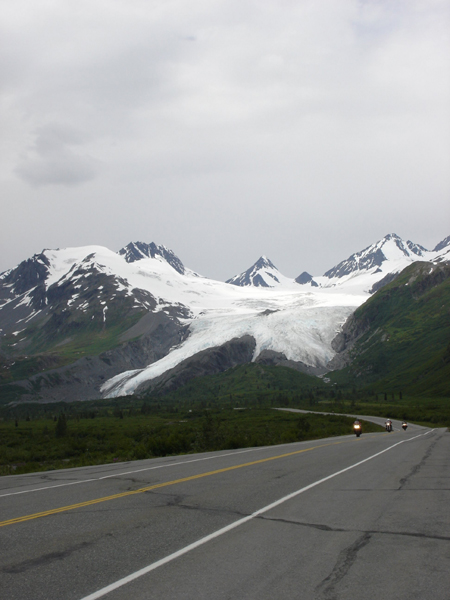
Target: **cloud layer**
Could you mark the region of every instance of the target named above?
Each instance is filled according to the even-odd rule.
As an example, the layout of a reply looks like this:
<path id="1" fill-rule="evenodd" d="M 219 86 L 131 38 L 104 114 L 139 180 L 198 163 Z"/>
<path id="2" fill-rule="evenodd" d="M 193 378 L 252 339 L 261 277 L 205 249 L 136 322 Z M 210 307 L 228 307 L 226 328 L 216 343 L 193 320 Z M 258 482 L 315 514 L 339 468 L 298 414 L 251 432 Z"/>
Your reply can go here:
<path id="1" fill-rule="evenodd" d="M 304 270 L 318 274 L 391 231 L 431 248 L 450 232 L 450 75 L 449 6 L 447 1 L 311 0 L 294 1 L 207 0 L 107 0 L 82 1 L 22 0 L 12 3 L 3 0 L 0 33 L 3 44 L 0 58 L 1 106 L 0 174 L 4 192 L 0 271 L 44 247 L 99 243 L 116 250 L 132 240 L 153 241 L 172 247 L 187 265 L 208 276 L 225 279 L 247 268 L 260 254 L 267 254 L 284 274 L 294 277 Z"/>

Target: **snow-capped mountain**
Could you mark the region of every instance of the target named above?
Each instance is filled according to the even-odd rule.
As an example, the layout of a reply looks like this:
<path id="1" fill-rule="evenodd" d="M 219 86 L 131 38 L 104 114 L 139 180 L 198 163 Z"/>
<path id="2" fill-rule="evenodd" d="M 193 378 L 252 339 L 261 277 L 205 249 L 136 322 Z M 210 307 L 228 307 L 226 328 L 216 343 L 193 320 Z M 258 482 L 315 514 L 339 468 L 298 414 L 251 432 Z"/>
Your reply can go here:
<path id="1" fill-rule="evenodd" d="M 382 267 L 383 263 L 387 262 L 391 263 L 401 261 L 402 263 L 411 262 L 422 259 L 427 252 L 425 248 L 409 241 L 405 242 L 395 234 L 387 234 L 383 239 L 361 251 L 352 255 L 325 273 L 324 276 L 330 279 L 341 278 L 362 271 L 370 271 Z"/>
<path id="2" fill-rule="evenodd" d="M 251 267 L 244 272 L 226 281 L 226 283 L 243 287 L 249 286 L 260 287 L 273 288 L 281 286 L 285 286 L 291 284 L 292 280 L 285 277 L 266 256 L 261 256 Z"/>
<path id="3" fill-rule="evenodd" d="M 304 271 L 295 280 L 284 276 L 267 257 L 263 256 L 253 265 L 241 274 L 230 279 L 226 282 L 238 286 L 268 287 L 273 288 L 279 287 L 287 288 L 297 284 L 308 287 L 344 287 L 357 293 L 372 293 L 391 280 L 407 266 L 413 262 L 424 261 L 439 262 L 449 260 L 450 254 L 450 236 L 438 244 L 433 251 L 429 251 L 422 246 L 409 241 L 404 241 L 394 233 L 387 235 L 379 241 L 352 255 L 329 270 L 322 276 L 314 276 Z"/>
<path id="4" fill-rule="evenodd" d="M 321 287 L 328 287 L 343 286 L 350 291 L 350 289 L 372 293 L 391 281 L 405 268 L 411 263 L 419 261 L 439 262 L 449 260 L 450 256 L 450 236 L 437 245 L 433 251 L 429 251 L 422 246 L 409 241 L 404 241 L 397 234 L 393 233 L 387 235 L 382 239 L 361 251 L 352 255 L 329 270 L 321 277 L 315 277 L 314 281 Z"/>
<path id="5" fill-rule="evenodd" d="M 284 277 L 266 257 L 262 257 L 250 269 L 225 283 L 202 277 L 184 266 L 181 260 L 167 247 L 139 242 L 131 243 L 117 253 L 100 246 L 46 250 L 0 275 L 0 345 L 2 368 L 0 382 L 18 381 L 14 369 L 26 360 L 31 378 L 20 384 L 29 395 L 38 392 L 40 399 L 90 399 L 100 395 L 115 396 L 141 391 L 165 377 L 169 379 L 196 356 L 201 356 L 204 364 L 208 363 L 208 352 L 221 348 L 220 366 L 222 370 L 240 362 L 270 357 L 277 364 L 286 364 L 311 373 L 325 372 L 327 364 L 335 354 L 331 342 L 349 315 L 369 297 L 371 290 L 413 261 L 449 261 L 450 236 L 430 252 L 392 234 L 318 277 L 304 273 L 295 280 Z"/>

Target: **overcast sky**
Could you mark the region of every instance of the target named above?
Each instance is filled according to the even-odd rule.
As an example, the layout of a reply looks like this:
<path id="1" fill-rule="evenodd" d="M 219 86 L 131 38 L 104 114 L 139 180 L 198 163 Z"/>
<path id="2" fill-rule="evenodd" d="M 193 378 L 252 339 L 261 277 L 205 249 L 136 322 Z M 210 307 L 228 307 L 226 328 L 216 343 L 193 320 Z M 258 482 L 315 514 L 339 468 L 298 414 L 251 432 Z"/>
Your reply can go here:
<path id="1" fill-rule="evenodd" d="M 45 248 L 99 244 L 116 251 L 131 241 L 162 243 L 172 249 L 187 266 L 208 277 L 224 280 L 246 269 L 265 253 L 285 276 L 295 277 L 305 270 L 316 276 L 391 232 L 431 249 L 450 233 L 450 2 L 444 0 L 89 0 L 0 0 L 0 157 L 1 213 L 0 273 Z"/>

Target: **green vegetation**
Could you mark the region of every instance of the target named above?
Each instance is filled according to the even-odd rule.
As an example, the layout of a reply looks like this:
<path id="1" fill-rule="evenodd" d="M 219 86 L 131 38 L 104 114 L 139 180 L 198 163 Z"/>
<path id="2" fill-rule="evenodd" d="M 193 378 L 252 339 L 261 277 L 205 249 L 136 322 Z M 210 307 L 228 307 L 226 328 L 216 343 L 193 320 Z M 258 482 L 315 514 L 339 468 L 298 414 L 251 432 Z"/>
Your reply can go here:
<path id="1" fill-rule="evenodd" d="M 226 403 L 230 406 L 245 406 L 248 401 L 255 402 L 260 405 L 278 405 L 288 397 L 295 397 L 297 401 L 307 398 L 313 397 L 315 393 L 319 394 L 327 392 L 329 388 L 322 379 L 305 374 L 286 367 L 276 367 L 250 363 L 232 368 L 220 374 L 194 378 L 185 385 L 173 392 L 166 393 L 162 390 L 164 404 L 176 403 L 195 400 L 205 407 L 205 402 Z M 151 396 L 159 395 L 159 389 L 152 390 Z"/>
<path id="2" fill-rule="evenodd" d="M 112 321 L 105 327 L 99 319 L 79 329 L 80 331 L 72 332 L 70 336 L 64 335 L 60 335 L 54 338 L 53 343 L 53 352 L 58 354 L 64 361 L 67 364 L 87 355 L 96 355 L 119 346 L 120 340 L 120 336 L 130 328 L 141 318 L 143 313 L 141 311 L 137 311 L 132 315 L 117 321 Z M 76 327 L 80 326 L 77 322 Z"/>
<path id="3" fill-rule="evenodd" d="M 395 281 L 387 285 L 354 312 L 354 321 L 367 331 L 357 342 L 352 351 L 352 364 L 344 370 L 330 373 L 333 382 L 348 386 L 356 384 L 360 387 L 370 387 L 379 392 L 389 389 L 397 392 L 401 390 L 415 396 L 450 396 L 450 266 L 444 264 L 437 270 L 430 269 L 430 263 L 415 263 L 404 270 Z"/>
<path id="4" fill-rule="evenodd" d="M 83 357 L 94 356 L 115 348 L 121 343 L 121 336 L 142 318 L 142 311 L 137 310 L 133 313 L 123 316 L 114 320 L 110 318 L 106 326 L 96 313 L 96 319 L 89 319 L 85 316 L 79 317 L 78 321 L 70 320 L 61 331 L 57 330 L 50 336 L 47 328 L 47 337 L 37 328 L 28 328 L 31 341 L 26 354 L 14 357 L 0 354 L 0 405 L 19 400 L 23 394 L 29 393 L 28 389 L 14 384 L 14 382 L 28 379 L 34 375 L 71 364 Z M 59 384 L 59 375 L 55 373 L 48 377 L 53 378 L 55 386 Z M 13 336 L 6 336 L 2 349 L 8 348 L 8 343 Z M 38 379 L 34 383 L 37 392 L 39 390 Z"/>
<path id="5" fill-rule="evenodd" d="M 45 404 L 20 404 L 0 408 L 0 474 L 19 473 L 147 458 L 213 450 L 277 444 L 349 434 L 353 418 L 331 415 L 291 413 L 271 410 L 275 407 L 301 408 L 360 416 L 366 414 L 402 419 L 436 427 L 450 425 L 450 404 L 448 399 L 414 397 L 398 392 L 379 392 L 343 388 L 286 368 L 252 364 L 235 367 L 220 375 L 198 378 L 171 394 L 164 396 L 150 395 L 84 402 Z M 364 425 L 364 432 L 381 430 L 377 426 L 368 423 Z"/>
<path id="6" fill-rule="evenodd" d="M 55 334 L 50 341 L 40 343 L 40 334 L 33 335 L 33 341 L 27 349 L 27 356 L 21 356 L 10 358 L 0 357 L 0 383 L 7 383 L 28 378 L 35 374 L 69 364 L 85 356 L 94 356 L 118 346 L 120 342 L 120 336 L 137 322 L 143 316 L 139 311 L 119 322 L 104 327 L 100 322 L 94 322 L 84 327 L 80 323 L 72 324 L 75 330 L 68 335 L 66 330 L 63 334 Z"/>
<path id="7" fill-rule="evenodd" d="M 360 416 L 366 414 L 402 419 L 432 426 L 450 426 L 450 404 L 448 399 L 414 397 L 398 392 L 378 392 L 343 388 L 286 368 L 252 364 L 237 367 L 219 375 L 194 379 L 189 384 L 166 396 L 150 395 L 84 402 L 45 404 L 21 404 L 0 407 L 0 475 L 140 459 L 204 451 L 277 444 L 349 434 L 353 419 L 336 415 L 303 414 L 274 411 L 270 407 L 292 407 Z M 368 422 L 364 427 L 364 432 L 381 430 Z"/>
<path id="8" fill-rule="evenodd" d="M 141 396 L 156 406 L 174 406 L 186 408 L 192 405 L 201 409 L 219 406 L 230 408 L 251 406 L 260 407 L 291 407 L 319 411 L 354 414 L 369 414 L 409 420 L 433 426 L 450 426 L 450 399 L 445 397 L 422 396 L 404 392 L 393 387 L 387 387 L 380 391 L 375 387 L 359 387 L 334 383 L 327 378 L 319 378 L 300 373 L 288 368 L 267 366 L 252 363 L 239 366 L 217 375 L 196 378 L 174 392 L 161 396 L 153 394 Z"/>
<path id="9" fill-rule="evenodd" d="M 261 408 L 256 399 L 245 408 L 231 408 L 228 400 L 212 407 L 202 408 L 203 401 L 187 400 L 162 404 L 158 398 L 148 398 L 144 401 L 129 397 L 119 399 L 83 403 L 57 404 L 26 404 L 0 409 L 0 474 L 4 475 L 71 467 L 141 459 L 169 455 L 278 444 L 350 434 L 353 419 L 336 415 L 300 414 Z M 364 432 L 382 430 L 374 424 L 366 423 Z"/>

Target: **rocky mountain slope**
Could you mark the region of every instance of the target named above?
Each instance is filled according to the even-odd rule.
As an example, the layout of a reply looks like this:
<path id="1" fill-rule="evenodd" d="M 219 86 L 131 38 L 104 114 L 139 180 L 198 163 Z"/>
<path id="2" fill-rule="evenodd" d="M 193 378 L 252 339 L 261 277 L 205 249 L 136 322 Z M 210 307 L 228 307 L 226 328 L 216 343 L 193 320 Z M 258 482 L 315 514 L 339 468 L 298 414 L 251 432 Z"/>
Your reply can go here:
<path id="1" fill-rule="evenodd" d="M 131 243 L 117 253 L 98 246 L 43 251 L 0 276 L 0 401 L 33 399 L 42 401 L 84 399 L 133 393 L 157 385 L 172 386 L 206 370 L 224 370 L 243 361 L 263 360 L 271 364 L 284 364 L 312 374 L 323 373 L 336 353 L 332 340 L 348 317 L 380 286 L 396 276 L 404 267 L 425 259 L 437 266 L 449 260 L 450 238 L 446 238 L 431 252 L 391 234 L 363 251 L 355 254 L 320 277 L 303 273 L 295 281 L 283 276 L 268 258 L 262 257 L 248 270 L 225 283 L 204 278 L 184 266 L 181 260 L 168 248 L 151 243 Z"/>

